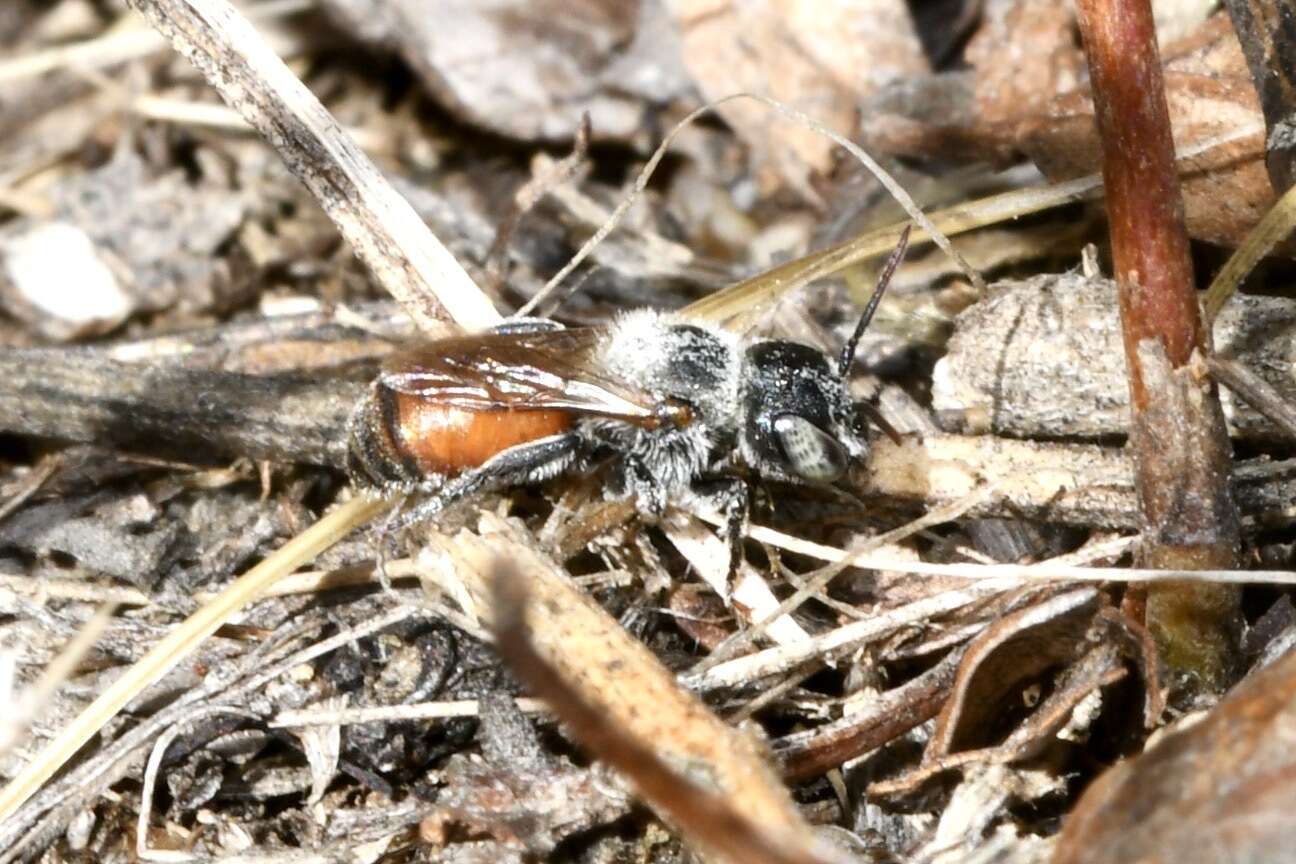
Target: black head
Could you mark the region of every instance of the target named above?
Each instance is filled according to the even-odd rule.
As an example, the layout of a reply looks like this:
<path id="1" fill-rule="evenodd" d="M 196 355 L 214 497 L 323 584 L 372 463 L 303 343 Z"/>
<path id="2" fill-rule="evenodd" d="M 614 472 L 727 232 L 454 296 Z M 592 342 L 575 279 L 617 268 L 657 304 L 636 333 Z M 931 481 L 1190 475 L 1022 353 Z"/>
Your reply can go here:
<path id="1" fill-rule="evenodd" d="M 748 464 L 762 474 L 784 480 L 815 483 L 834 483 L 846 470 L 851 459 L 864 455 L 868 446 L 857 428 L 855 414 L 840 377 L 822 353 L 808 346 L 786 341 L 769 341 L 754 344 L 745 352 L 742 396 L 741 451 Z"/>
<path id="2" fill-rule="evenodd" d="M 905 250 L 909 232 L 907 227 L 882 269 L 877 288 L 846 345 L 836 369 L 819 350 L 789 341 L 766 341 L 754 344 L 745 352 L 741 404 L 740 450 L 750 466 L 763 474 L 780 479 L 813 483 L 833 483 L 845 473 L 851 460 L 865 456 L 868 444 L 846 385 L 856 346 Z"/>

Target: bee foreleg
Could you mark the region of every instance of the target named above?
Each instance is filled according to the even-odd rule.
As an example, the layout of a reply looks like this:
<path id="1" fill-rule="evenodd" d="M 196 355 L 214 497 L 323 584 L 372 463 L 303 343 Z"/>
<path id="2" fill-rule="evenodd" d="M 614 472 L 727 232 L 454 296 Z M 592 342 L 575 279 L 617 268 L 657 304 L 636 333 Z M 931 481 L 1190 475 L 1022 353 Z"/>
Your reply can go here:
<path id="1" fill-rule="evenodd" d="M 727 589 L 732 593 L 743 558 L 743 545 L 750 504 L 750 488 L 746 479 L 736 476 L 718 476 L 705 478 L 694 482 L 693 493 L 715 506 L 725 516 L 725 538 L 729 546 L 730 555 L 726 583 Z"/>

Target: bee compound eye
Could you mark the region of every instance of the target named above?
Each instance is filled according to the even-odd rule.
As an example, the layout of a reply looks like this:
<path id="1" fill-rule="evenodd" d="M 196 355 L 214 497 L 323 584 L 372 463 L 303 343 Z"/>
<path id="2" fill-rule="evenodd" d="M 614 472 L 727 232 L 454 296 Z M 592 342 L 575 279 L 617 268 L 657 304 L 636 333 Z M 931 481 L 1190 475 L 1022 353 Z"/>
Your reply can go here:
<path id="1" fill-rule="evenodd" d="M 785 414 L 776 418 L 773 427 L 790 467 L 795 474 L 808 481 L 826 483 L 834 482 L 846 472 L 848 456 L 841 444 L 808 420 L 797 415 Z"/>

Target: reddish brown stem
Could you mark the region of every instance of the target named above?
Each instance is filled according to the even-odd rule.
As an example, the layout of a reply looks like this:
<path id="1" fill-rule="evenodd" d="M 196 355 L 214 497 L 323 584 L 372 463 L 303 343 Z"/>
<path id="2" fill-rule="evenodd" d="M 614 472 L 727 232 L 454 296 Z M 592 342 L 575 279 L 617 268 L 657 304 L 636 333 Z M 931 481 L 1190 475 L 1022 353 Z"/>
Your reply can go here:
<path id="1" fill-rule="evenodd" d="M 1144 535 L 1143 560 L 1145 566 L 1190 569 L 1235 565 L 1240 533 L 1228 483 L 1231 453 L 1216 392 L 1193 360 L 1207 354 L 1208 339 L 1199 313 L 1158 50 L 1149 0 L 1078 0 L 1079 21 L 1090 67 L 1095 111 L 1101 140 L 1112 249 L 1131 393 L 1130 447 L 1134 450 Z M 1194 676 L 1209 691 L 1225 687 L 1234 665 L 1238 622 L 1236 589 L 1185 584 L 1149 587 L 1147 603 L 1148 623 L 1171 670 Z"/>
<path id="2" fill-rule="evenodd" d="M 1103 168 L 1115 274 L 1118 281 L 1126 354 L 1130 363 L 1132 396 L 1136 412 L 1146 406 L 1147 397 L 1137 353 L 1138 342 L 1150 337 L 1160 340 L 1173 367 L 1181 367 L 1203 342 L 1187 236 L 1183 224 L 1183 205 L 1176 168 L 1162 73 L 1151 10 L 1147 0 L 1080 0 L 1077 5 L 1090 68 L 1096 114 L 1103 151 Z"/>

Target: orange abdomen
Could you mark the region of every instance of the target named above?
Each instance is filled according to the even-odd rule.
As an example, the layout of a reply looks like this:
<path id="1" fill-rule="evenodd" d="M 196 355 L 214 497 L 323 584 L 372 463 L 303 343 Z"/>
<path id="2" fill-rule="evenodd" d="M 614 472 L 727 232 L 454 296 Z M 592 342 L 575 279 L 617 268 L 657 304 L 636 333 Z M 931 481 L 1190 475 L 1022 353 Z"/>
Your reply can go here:
<path id="1" fill-rule="evenodd" d="M 573 414 L 561 409 L 472 411 L 428 402 L 413 394 L 391 393 L 393 414 L 390 429 L 396 446 L 406 458 L 413 460 L 422 473 L 453 475 L 479 466 L 506 449 L 569 430 L 573 424 Z"/>

